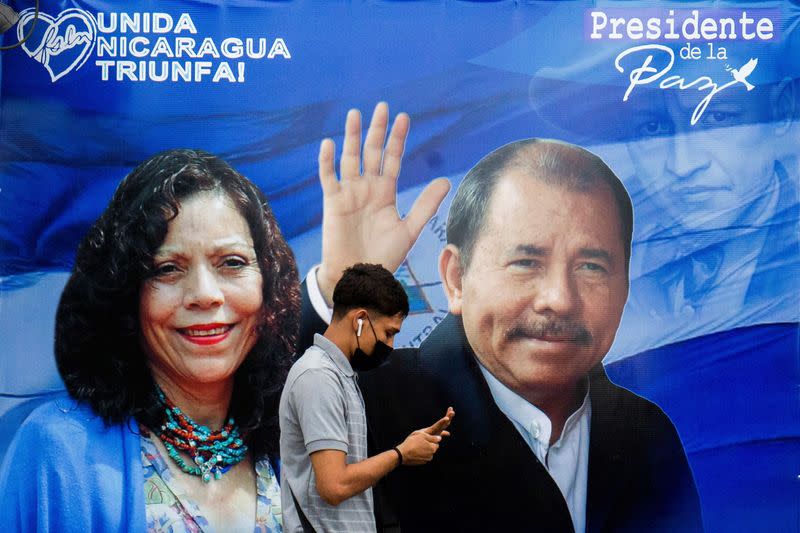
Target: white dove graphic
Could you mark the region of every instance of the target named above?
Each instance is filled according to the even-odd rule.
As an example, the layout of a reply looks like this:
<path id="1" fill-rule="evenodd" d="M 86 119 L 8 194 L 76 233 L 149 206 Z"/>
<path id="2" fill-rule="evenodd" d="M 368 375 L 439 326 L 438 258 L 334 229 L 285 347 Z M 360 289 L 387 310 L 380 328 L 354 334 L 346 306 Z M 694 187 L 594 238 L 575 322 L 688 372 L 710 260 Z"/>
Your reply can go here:
<path id="1" fill-rule="evenodd" d="M 735 80 L 736 81 L 744 84 L 749 92 L 755 87 L 754 85 L 747 81 L 746 77 L 751 74 L 757 65 L 759 59 L 755 58 L 750 58 L 748 62 L 738 69 L 728 67 L 726 70 L 730 72 Z"/>

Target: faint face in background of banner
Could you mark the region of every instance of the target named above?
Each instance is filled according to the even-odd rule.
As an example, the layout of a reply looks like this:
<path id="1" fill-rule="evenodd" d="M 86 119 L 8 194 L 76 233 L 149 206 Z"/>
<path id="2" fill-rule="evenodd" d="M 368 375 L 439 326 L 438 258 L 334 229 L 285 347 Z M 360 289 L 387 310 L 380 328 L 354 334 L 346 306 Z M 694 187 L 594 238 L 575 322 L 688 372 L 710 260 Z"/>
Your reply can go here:
<path id="1" fill-rule="evenodd" d="M 613 341 L 627 296 L 627 268 L 617 205 L 609 186 L 602 184 L 583 192 L 545 183 L 520 171 L 506 171 L 493 190 L 486 216 L 457 294 L 450 293 L 451 311 L 461 315 L 468 340 L 482 364 L 507 386 L 523 394 L 527 391 L 535 394 L 572 386 L 603 358 Z"/>
<path id="2" fill-rule="evenodd" d="M 788 148 L 789 137 L 785 135 L 790 125 L 794 97 L 788 82 L 759 84 L 758 78 L 772 78 L 764 70 L 772 67 L 762 61 L 751 76 L 755 86 L 750 92 L 739 82 L 715 95 L 696 125 L 691 124 L 692 112 L 706 93 L 695 89 L 651 91 L 646 98 L 629 102 L 630 122 L 633 140 L 628 143 L 628 149 L 639 180 L 646 194 L 646 201 L 654 201 L 663 211 L 661 224 L 665 227 L 679 226 L 691 231 L 721 229 L 749 222 L 761 216 L 767 202 L 765 193 L 777 186 L 775 163 Z M 690 81 L 708 74 L 721 85 L 733 77 L 723 69 L 725 61 L 681 61 L 675 72 Z M 747 61 L 747 56 L 743 58 L 729 58 L 729 66 L 734 69 Z"/>

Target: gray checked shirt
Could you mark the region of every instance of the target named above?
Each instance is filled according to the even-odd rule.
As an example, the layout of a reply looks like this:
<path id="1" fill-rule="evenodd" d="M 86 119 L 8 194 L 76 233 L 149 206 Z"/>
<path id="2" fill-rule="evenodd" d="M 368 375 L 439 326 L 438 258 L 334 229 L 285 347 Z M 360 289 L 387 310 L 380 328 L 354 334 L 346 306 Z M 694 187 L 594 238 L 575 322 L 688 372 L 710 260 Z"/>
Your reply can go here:
<path id="1" fill-rule="evenodd" d="M 293 493 L 304 513 L 317 532 L 375 532 L 372 491 L 369 489 L 346 500 L 337 506 L 328 505 L 317 492 L 315 475 L 310 460 L 310 453 L 322 450 L 340 450 L 347 454 L 346 460 L 349 465 L 367 459 L 367 432 L 364 402 L 357 384 L 357 377 L 348 360 L 336 345 L 317 333 L 313 344 L 291 368 L 280 400 L 279 417 L 281 430 L 280 447 L 282 461 L 281 474 L 283 521 L 284 531 L 291 533 L 304 531 L 292 497 Z"/>

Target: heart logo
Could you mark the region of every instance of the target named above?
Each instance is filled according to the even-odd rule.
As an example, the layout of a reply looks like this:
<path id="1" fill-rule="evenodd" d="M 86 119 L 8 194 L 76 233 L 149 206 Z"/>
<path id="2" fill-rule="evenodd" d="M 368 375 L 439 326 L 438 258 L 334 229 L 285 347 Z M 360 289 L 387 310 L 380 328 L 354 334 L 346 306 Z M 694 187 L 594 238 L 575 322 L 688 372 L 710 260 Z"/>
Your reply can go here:
<path id="1" fill-rule="evenodd" d="M 97 26 L 93 15 L 81 9 L 72 8 L 61 12 L 56 19 L 40 11 L 34 35 L 21 46 L 28 56 L 41 63 L 50 75 L 52 83 L 71 72 L 80 68 L 86 62 L 94 48 L 97 34 Z M 17 25 L 17 36 L 20 40 L 27 31 L 26 26 L 34 20 L 34 9 L 27 9 L 20 13 L 20 19 Z"/>

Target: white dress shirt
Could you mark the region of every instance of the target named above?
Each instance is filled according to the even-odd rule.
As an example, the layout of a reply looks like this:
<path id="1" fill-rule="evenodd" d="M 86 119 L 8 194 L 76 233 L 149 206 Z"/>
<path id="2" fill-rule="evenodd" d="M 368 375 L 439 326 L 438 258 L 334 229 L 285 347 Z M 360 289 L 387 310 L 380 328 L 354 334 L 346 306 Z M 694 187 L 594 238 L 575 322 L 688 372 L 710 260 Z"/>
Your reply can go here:
<path id="1" fill-rule="evenodd" d="M 314 265 L 308 273 L 305 279 L 309 299 L 314 309 L 320 317 L 328 324 L 330 324 L 332 317 L 332 309 L 328 307 L 321 293 L 317 279 L 317 273 L 320 265 Z"/>
<path id="2" fill-rule="evenodd" d="M 539 409 L 504 385 L 485 368 L 479 364 L 497 406 L 511 421 L 528 444 L 536 457 L 546 469 L 558 486 L 568 506 L 576 533 L 584 533 L 586 523 L 586 503 L 588 472 L 591 407 L 588 390 L 581 406 L 567 419 L 559 439 L 550 446 L 552 426 L 550 419 Z"/>

